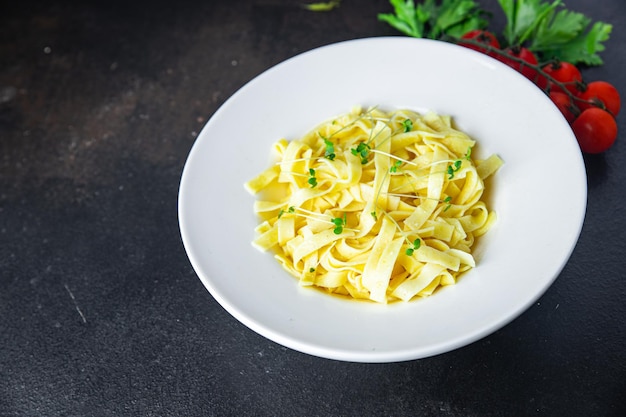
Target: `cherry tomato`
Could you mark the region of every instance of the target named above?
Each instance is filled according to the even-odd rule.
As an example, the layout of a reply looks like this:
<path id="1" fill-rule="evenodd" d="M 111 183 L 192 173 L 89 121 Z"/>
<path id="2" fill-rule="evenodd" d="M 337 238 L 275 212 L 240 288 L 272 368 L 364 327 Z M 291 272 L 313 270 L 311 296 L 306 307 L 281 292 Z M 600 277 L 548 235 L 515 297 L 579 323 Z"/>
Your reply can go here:
<path id="1" fill-rule="evenodd" d="M 498 40 L 495 35 L 491 32 L 484 30 L 479 29 L 475 29 L 464 34 L 460 39 L 472 40 L 489 46 L 500 50 L 500 45 Z M 462 42 L 458 44 L 466 47 L 489 55 L 494 56 L 494 54 L 488 51 L 488 49 L 472 43 Z"/>
<path id="2" fill-rule="evenodd" d="M 582 76 L 578 68 L 574 65 L 568 62 L 554 62 L 544 66 L 542 70 L 556 81 L 565 84 L 564 87 L 573 94 L 579 93 L 578 87 L 582 84 Z M 550 81 L 543 76 L 539 76 L 537 79 L 537 85 L 543 89 L 548 89 L 562 92 L 563 90 L 560 86 Z"/>
<path id="3" fill-rule="evenodd" d="M 596 106 L 597 107 L 603 107 L 610 112 L 613 116 L 617 116 L 621 107 L 621 102 L 619 93 L 613 85 L 604 81 L 595 81 L 587 84 L 583 91 L 578 93 L 578 97 L 584 101 L 578 103 L 581 110 Z"/>
<path id="4" fill-rule="evenodd" d="M 513 47 L 505 49 L 505 55 L 501 55 L 496 58 L 502 62 L 515 69 L 529 79 L 533 81 L 536 79 L 538 74 L 536 69 L 526 64 L 534 66 L 538 65 L 538 60 L 532 51 L 524 47 Z"/>
<path id="5" fill-rule="evenodd" d="M 575 120 L 576 116 L 575 112 L 576 110 L 572 103 L 572 101 L 568 95 L 564 93 L 556 91 L 550 91 L 549 96 L 552 101 L 557 107 L 561 112 L 566 119 L 570 124 Z"/>
<path id="6" fill-rule="evenodd" d="M 592 107 L 583 111 L 574 121 L 571 126 L 582 151 L 588 153 L 600 153 L 605 151 L 613 145 L 617 136 L 617 125 L 615 119 L 609 112 L 597 107 Z"/>

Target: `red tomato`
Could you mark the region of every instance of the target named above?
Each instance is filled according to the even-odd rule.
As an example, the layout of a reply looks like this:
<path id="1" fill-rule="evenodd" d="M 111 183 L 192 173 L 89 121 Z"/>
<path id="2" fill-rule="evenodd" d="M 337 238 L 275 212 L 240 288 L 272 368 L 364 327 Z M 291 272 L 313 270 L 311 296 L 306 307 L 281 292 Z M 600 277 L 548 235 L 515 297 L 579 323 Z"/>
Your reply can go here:
<path id="1" fill-rule="evenodd" d="M 537 65 L 538 61 L 533 52 L 524 47 L 514 47 L 505 49 L 505 55 L 498 56 L 497 59 L 518 71 L 529 79 L 535 81 L 538 75 L 537 70 L 532 67 Z"/>
<path id="2" fill-rule="evenodd" d="M 588 153 L 600 153 L 605 151 L 613 145 L 617 136 L 617 125 L 613 116 L 603 109 L 596 107 L 592 107 L 583 111 L 572 124 L 572 129 L 577 139 L 582 151 Z"/>
<path id="3" fill-rule="evenodd" d="M 550 98 L 570 124 L 573 122 L 577 115 L 574 113 L 576 110 L 572 103 L 572 101 L 568 95 L 564 93 L 556 91 L 551 91 L 549 94 Z"/>
<path id="4" fill-rule="evenodd" d="M 617 116 L 621 107 L 621 102 L 619 93 L 613 85 L 607 82 L 601 81 L 595 81 L 587 84 L 585 89 L 577 96 L 584 101 L 577 103 L 581 109 L 585 109 L 596 106 L 597 107 L 603 107 L 610 112 L 613 116 Z"/>
<path id="5" fill-rule="evenodd" d="M 582 82 L 582 76 L 578 68 L 574 65 L 568 62 L 555 62 L 546 65 L 541 69 L 558 83 L 562 83 L 567 90 L 573 94 L 579 92 L 578 88 Z M 563 90 L 560 85 L 556 84 L 543 76 L 539 76 L 537 80 L 537 84 L 540 88 L 553 90 L 562 92 Z"/>
<path id="6" fill-rule="evenodd" d="M 475 29 L 464 34 L 460 39 L 472 40 L 489 46 L 500 50 L 500 45 L 495 35 L 491 32 L 485 30 Z M 487 50 L 489 49 L 472 43 L 463 42 L 459 42 L 459 45 L 493 56 L 495 55 Z"/>

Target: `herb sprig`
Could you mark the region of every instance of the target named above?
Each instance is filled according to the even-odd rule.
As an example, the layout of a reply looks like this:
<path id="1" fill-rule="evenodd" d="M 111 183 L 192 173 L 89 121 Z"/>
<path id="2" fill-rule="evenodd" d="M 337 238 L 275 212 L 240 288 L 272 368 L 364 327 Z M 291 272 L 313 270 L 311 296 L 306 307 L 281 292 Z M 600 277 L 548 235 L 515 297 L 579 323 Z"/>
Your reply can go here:
<path id="1" fill-rule="evenodd" d="M 507 20 L 502 35 L 502 48 L 517 48 L 525 46 L 536 54 L 542 62 L 555 60 L 591 66 L 602 65 L 603 61 L 599 54 L 606 49 L 604 43 L 609 39 L 613 25 L 599 21 L 594 22 L 584 14 L 567 9 L 562 0 L 497 0 Z M 480 7 L 478 3 L 472 0 L 427 0 L 417 3 L 412 0 L 390 0 L 394 13 L 379 13 L 378 18 L 402 33 L 412 37 L 437 39 L 458 42 L 461 37 L 471 31 L 484 29 L 488 27 L 491 15 Z"/>
<path id="2" fill-rule="evenodd" d="M 504 40 L 510 46 L 527 44 L 529 49 L 537 54 L 545 60 L 552 59 L 569 62 L 575 64 L 600 65 L 604 62 L 598 54 L 606 48 L 603 44 L 609 37 L 612 30 L 612 25 L 602 22 L 596 22 L 592 24 L 592 20 L 583 14 L 566 9 L 562 0 L 556 0 L 549 2 L 538 0 L 498 0 L 507 20 L 503 33 Z"/>
<path id="3" fill-rule="evenodd" d="M 308 181 L 307 181 L 311 188 L 315 188 L 318 184 L 317 182 L 316 173 L 315 169 L 311 168 L 309 170 L 309 176 L 310 174 Z"/>
<path id="4" fill-rule="evenodd" d="M 378 20 L 385 22 L 406 35 L 421 38 L 439 39 L 444 35 L 460 37 L 469 30 L 486 27 L 488 23 L 486 12 L 479 7 L 478 3 L 472 0 L 427 0 L 417 4 L 412 0 L 389 0 L 394 9 L 394 13 L 384 13 L 378 14 Z"/>

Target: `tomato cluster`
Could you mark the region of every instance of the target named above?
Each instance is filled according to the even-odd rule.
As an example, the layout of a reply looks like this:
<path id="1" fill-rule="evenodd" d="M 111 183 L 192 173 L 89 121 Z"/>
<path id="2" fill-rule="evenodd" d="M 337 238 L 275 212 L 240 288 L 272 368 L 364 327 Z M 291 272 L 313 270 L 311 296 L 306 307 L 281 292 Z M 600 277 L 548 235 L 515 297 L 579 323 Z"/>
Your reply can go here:
<path id="1" fill-rule="evenodd" d="M 554 61 L 541 65 L 533 52 L 524 47 L 513 47 L 501 48 L 499 41 L 493 33 L 483 30 L 474 30 L 464 34 L 459 44 L 489 55 L 515 69 L 532 81 L 547 94 L 569 123 L 583 152 L 590 153 L 601 153 L 610 148 L 617 138 L 617 124 L 615 119 L 620 110 L 621 104 L 620 96 L 616 88 L 608 82 L 602 81 L 584 82 L 580 70 L 571 63 Z"/>

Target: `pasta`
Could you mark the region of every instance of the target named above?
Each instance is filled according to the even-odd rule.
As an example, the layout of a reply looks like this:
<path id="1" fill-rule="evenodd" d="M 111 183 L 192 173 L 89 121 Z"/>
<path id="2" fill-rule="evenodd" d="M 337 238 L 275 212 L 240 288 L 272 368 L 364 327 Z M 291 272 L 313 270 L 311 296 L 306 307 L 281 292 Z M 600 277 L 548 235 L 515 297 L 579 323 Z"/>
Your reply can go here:
<path id="1" fill-rule="evenodd" d="M 495 173 L 504 162 L 496 155 L 476 161 L 471 154 L 476 142 L 466 134 L 453 127 L 451 118 L 430 112 L 423 114 L 408 110 L 385 112 L 376 108 L 364 110 L 357 106 L 350 112 L 321 124 L 298 140 L 280 140 L 273 145 L 278 161 L 245 184 L 247 190 L 258 197 L 253 207 L 260 219 L 253 245 L 264 251 L 274 251 L 275 257 L 302 285 L 322 288 L 331 293 L 383 303 L 429 296 L 439 287 L 456 283 L 460 275 L 476 265 L 472 252 L 475 239 L 488 231 L 496 220 L 495 212 L 488 209 L 484 199 L 485 179 Z"/>

